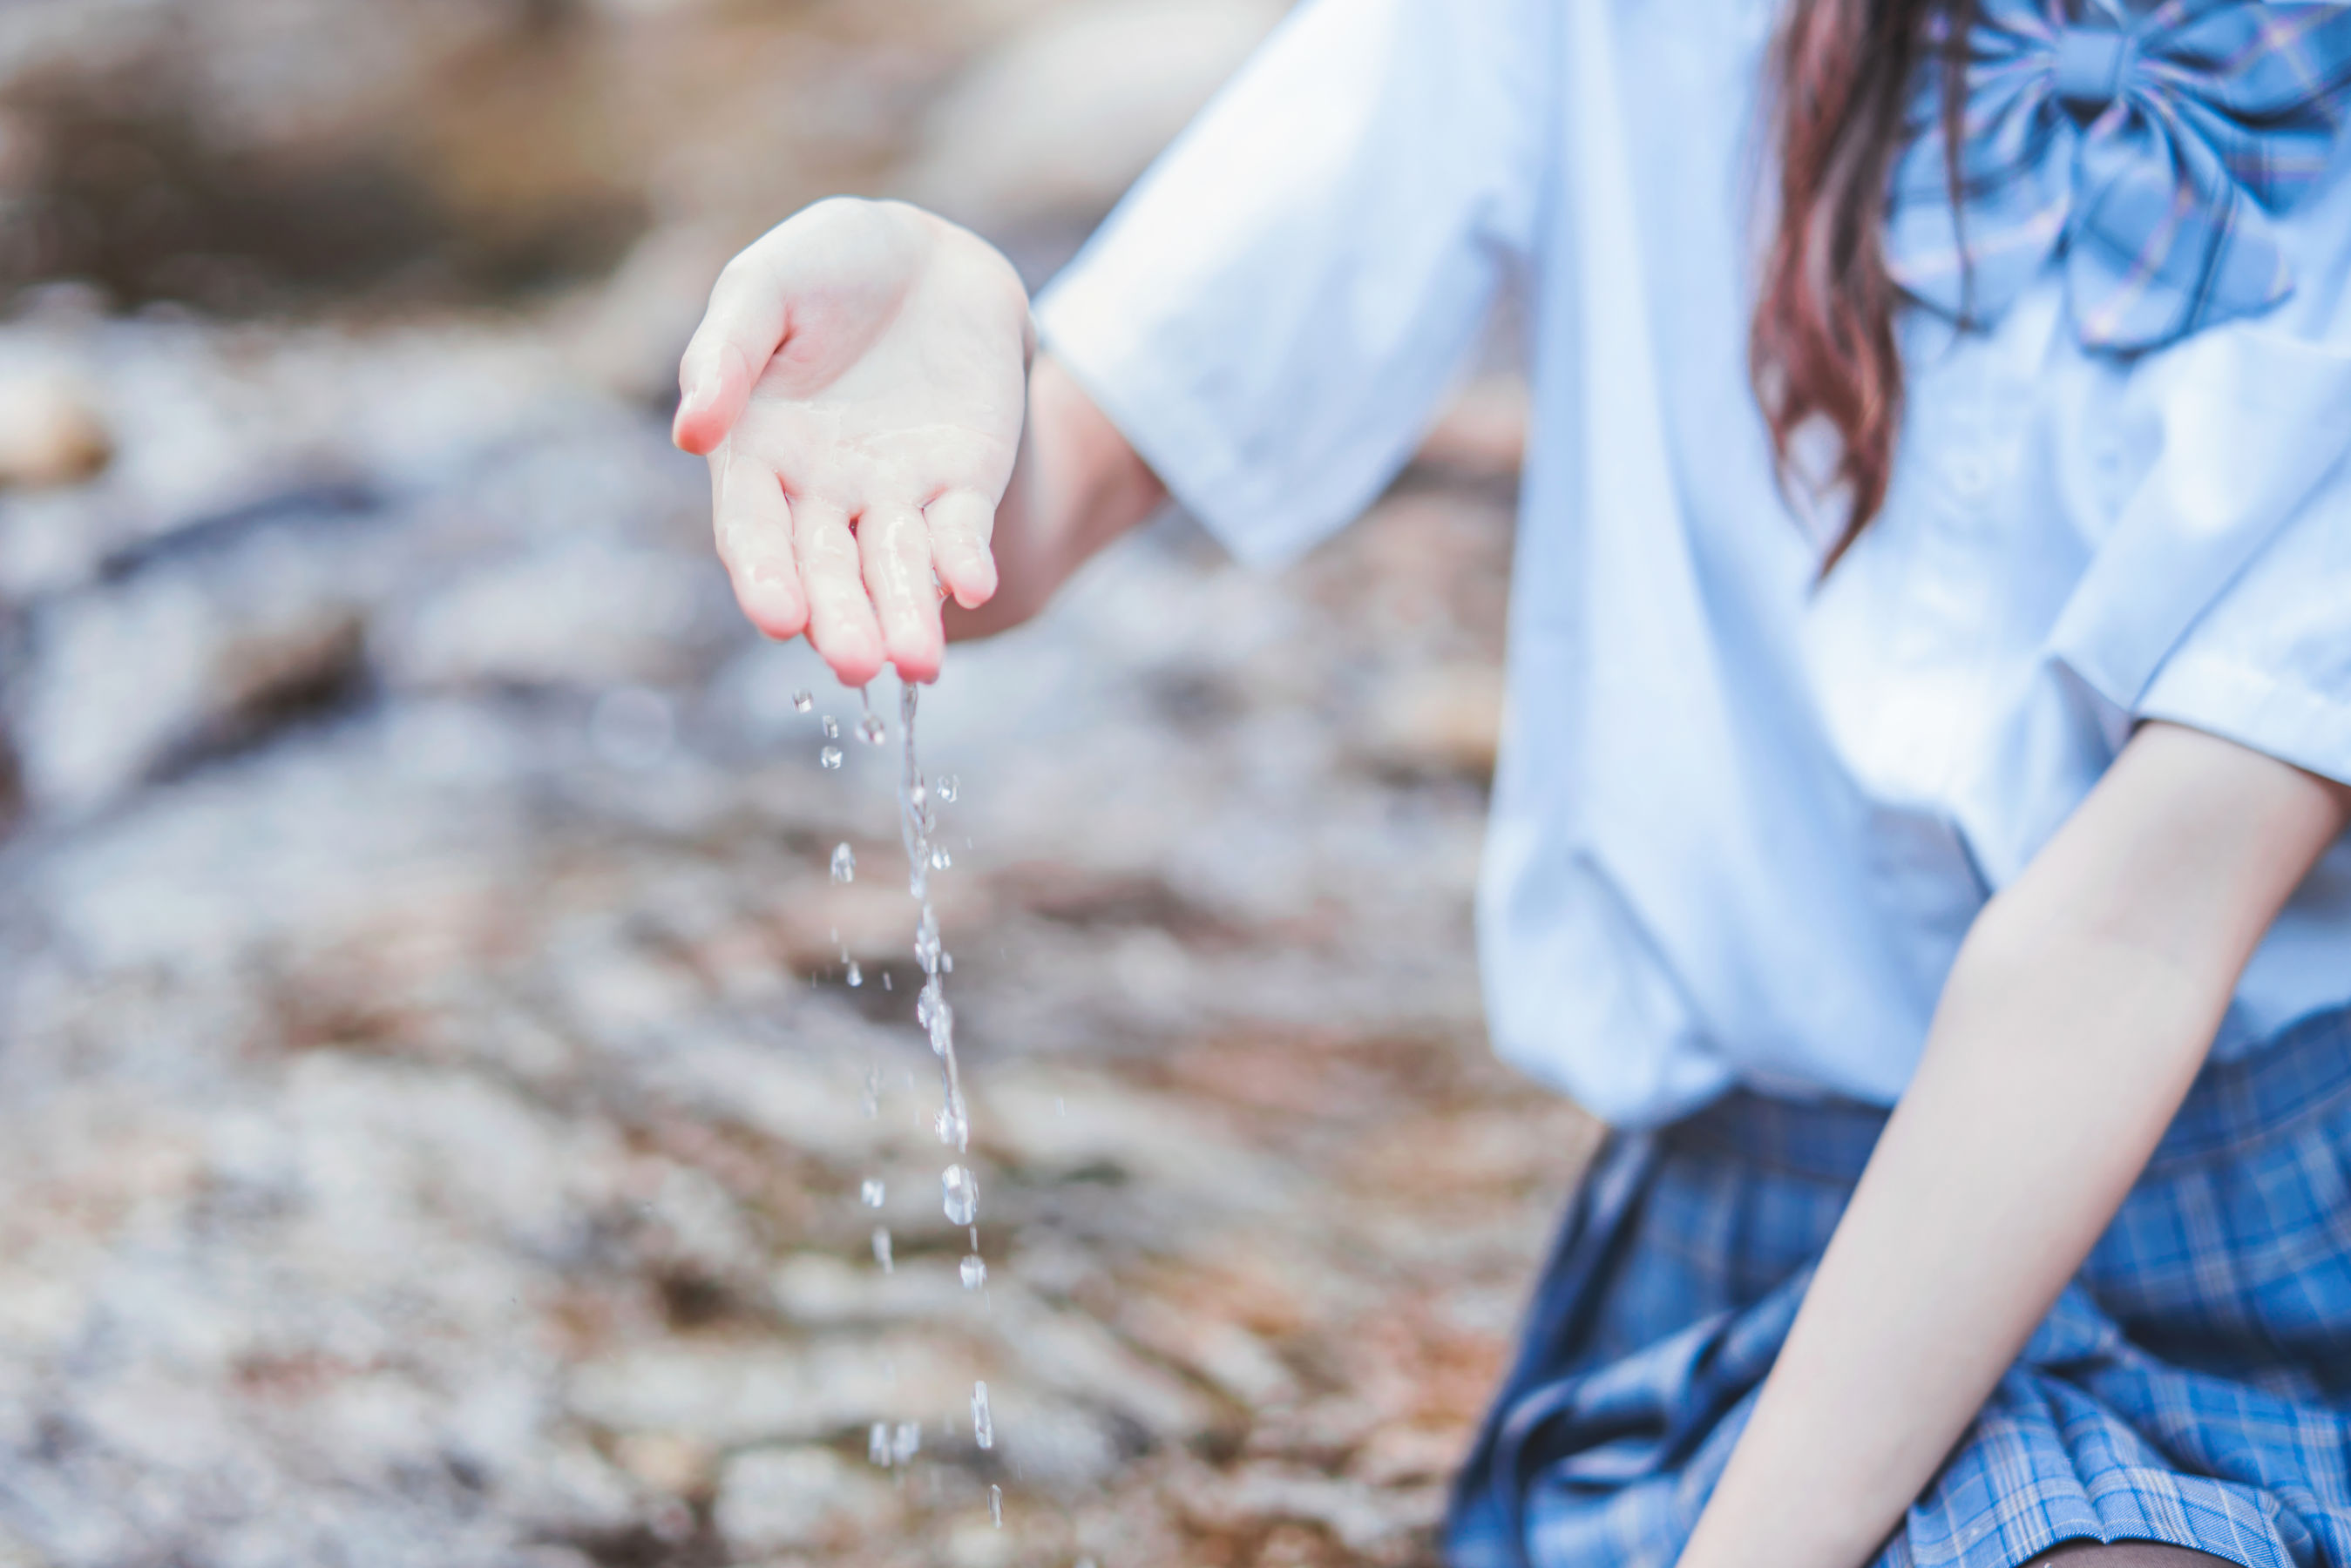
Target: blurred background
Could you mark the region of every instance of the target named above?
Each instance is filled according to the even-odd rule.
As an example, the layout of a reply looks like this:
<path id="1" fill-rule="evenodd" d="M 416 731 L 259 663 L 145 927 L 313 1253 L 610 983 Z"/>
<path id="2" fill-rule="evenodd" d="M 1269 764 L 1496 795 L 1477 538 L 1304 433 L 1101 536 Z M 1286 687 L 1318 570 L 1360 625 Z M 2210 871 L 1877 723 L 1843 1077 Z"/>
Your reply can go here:
<path id="1" fill-rule="evenodd" d="M 1286 574 L 1244 575 L 1176 515 L 1104 556 L 1038 625 L 956 653 L 920 711 L 924 766 L 957 780 L 935 883 L 973 1108 L 984 1288 L 958 1281 L 967 1238 L 946 1222 L 894 798 L 896 692 L 874 688 L 891 743 L 858 743 L 859 704 L 805 654 L 748 633 L 709 554 L 704 470 L 665 444 L 676 355 L 724 257 L 802 202 L 841 190 L 909 195 L 978 228 L 1041 282 L 1278 16 L 1280 0 L 9 0 L 0 6 L 0 1566 L 951 1564 L 955 1568 L 1429 1563 L 1442 1487 L 1498 1371 L 1528 1277 L 1593 1128 L 1487 1057 L 1467 917 L 1499 701 L 1499 628 L 1522 415 L 1506 332 L 1373 514 Z M 910 1463 L 870 1462 L 872 1423 L 919 1431 Z M 987 1380 L 997 1442 L 977 1446 L 968 1399 Z M 830 715 L 846 765 L 819 765 Z"/>

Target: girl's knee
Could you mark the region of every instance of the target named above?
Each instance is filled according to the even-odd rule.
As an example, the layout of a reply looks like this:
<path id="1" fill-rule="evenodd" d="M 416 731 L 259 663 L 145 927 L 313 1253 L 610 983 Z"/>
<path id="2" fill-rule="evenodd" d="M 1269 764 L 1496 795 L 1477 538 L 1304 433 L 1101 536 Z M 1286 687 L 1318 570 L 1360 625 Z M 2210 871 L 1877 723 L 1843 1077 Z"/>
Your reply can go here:
<path id="1" fill-rule="evenodd" d="M 2229 1560 L 2196 1551 L 2159 1542 L 2129 1541 L 2109 1543 L 2084 1540 L 2064 1542 L 2031 1560 L 2025 1568 L 2204 1568 L 2208 1564 L 2226 1563 Z"/>

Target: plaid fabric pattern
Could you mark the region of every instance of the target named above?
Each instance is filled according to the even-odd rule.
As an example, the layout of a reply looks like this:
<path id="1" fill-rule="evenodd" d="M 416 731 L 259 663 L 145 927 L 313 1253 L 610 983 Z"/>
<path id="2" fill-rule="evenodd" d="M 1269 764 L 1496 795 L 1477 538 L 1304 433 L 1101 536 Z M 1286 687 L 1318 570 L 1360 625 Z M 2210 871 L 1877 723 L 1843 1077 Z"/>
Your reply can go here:
<path id="1" fill-rule="evenodd" d="M 2053 254 L 2062 247 L 2075 326 L 2085 345 L 2124 351 L 2153 348 L 2207 325 L 2265 309 L 2292 292 L 2292 272 L 2272 223 L 2324 173 L 2351 82 L 2351 5 L 2231 0 L 2087 0 L 2085 19 L 2074 22 L 2067 0 L 1981 0 L 1968 39 L 1955 195 L 1943 121 L 1943 48 L 1930 48 L 1915 92 L 1910 143 L 1895 166 L 1886 235 L 1890 273 L 1907 293 L 1943 313 L 1971 323 L 1996 319 Z"/>
<path id="2" fill-rule="evenodd" d="M 2351 1568 L 2351 1008 L 2307 1019 L 2252 1056 L 2207 1068 L 2116 1219 L 1878 1559 L 1878 1568 L 2012 1568 L 2066 1539 L 2147 1540 L 2199 1550 L 2252 1568 Z M 1696 1522 L 1883 1124 L 1883 1112 L 1845 1103 L 1797 1104 L 1740 1093 L 1667 1129 L 1613 1137 L 1574 1200 L 1536 1294 L 1519 1357 L 1455 1493 L 1447 1552 L 1456 1568 L 1670 1568 Z"/>

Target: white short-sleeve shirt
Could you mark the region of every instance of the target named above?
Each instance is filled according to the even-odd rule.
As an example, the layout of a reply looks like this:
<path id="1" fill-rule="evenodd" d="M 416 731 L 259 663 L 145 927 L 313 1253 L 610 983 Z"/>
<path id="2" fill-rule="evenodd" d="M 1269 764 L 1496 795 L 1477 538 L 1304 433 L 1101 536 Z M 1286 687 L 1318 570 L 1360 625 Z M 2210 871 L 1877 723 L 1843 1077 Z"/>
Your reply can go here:
<path id="1" fill-rule="evenodd" d="M 1509 709 L 1479 911 L 1489 1015 L 1501 1054 L 1620 1125 L 1657 1123 L 1740 1084 L 1890 1103 L 1909 1078 L 1959 941 L 1988 895 L 2014 877 L 2105 770 L 2137 717 L 2173 719 L 2351 781 L 2351 153 L 2283 225 L 2299 284 L 2284 305 L 2130 362 L 2078 347 L 2054 267 L 1987 333 L 1959 334 L 1919 310 L 1902 321 L 1909 407 L 1886 507 L 1823 583 L 1817 544 L 1782 501 L 1744 361 L 1765 163 L 1756 107 L 1772 0 L 1306 0 L 1038 304 L 1044 339 L 1186 506 L 1246 560 L 1293 555 L 1356 514 L 1405 461 L 1508 269 L 1532 280 L 1535 412 L 1511 590 Z M 2351 842 L 2304 884 L 2252 963 L 2215 1050 L 2236 1054 L 2304 1012 L 2351 1000 Z"/>

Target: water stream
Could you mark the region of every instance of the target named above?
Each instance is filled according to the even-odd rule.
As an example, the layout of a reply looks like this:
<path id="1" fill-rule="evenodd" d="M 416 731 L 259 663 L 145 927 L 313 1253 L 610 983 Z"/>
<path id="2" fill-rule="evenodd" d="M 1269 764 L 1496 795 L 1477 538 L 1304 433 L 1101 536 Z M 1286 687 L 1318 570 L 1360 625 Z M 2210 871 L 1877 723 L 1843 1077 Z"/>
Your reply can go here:
<path id="1" fill-rule="evenodd" d="M 987 1279 L 977 1229 L 979 1196 L 976 1175 L 961 1158 L 968 1154 L 970 1126 L 954 1038 L 954 1011 L 945 993 L 945 980 L 955 965 L 944 945 L 930 893 L 931 875 L 952 866 L 951 857 L 939 837 L 938 805 L 955 800 L 956 784 L 951 775 L 934 787 L 924 777 L 917 756 L 916 730 L 919 688 L 910 682 L 901 686 L 899 812 L 902 842 L 907 857 L 910 894 L 918 909 L 913 950 L 924 977 L 914 1010 L 940 1067 L 941 1101 L 931 1129 L 952 1156 L 940 1175 L 942 1210 L 950 1222 L 967 1231 L 970 1250 L 959 1263 L 958 1276 L 966 1291 L 980 1291 Z M 878 1466 L 904 1466 L 918 1449 L 919 1428 L 912 1424 L 876 1421 L 872 1428 L 868 1456 Z M 974 1441 L 984 1451 L 995 1447 L 995 1421 L 986 1384 L 975 1382 L 970 1411 Z M 861 740 L 878 746 L 887 740 L 886 724 L 872 711 L 870 693 L 861 692 L 865 710 L 858 728 Z M 894 1269 L 889 1230 L 877 1224 L 872 1236 L 875 1262 L 886 1274 Z M 845 843 L 833 853 L 833 880 L 845 883 L 854 877 L 854 856 Z M 865 1180 L 861 1197 L 867 1207 L 879 1210 L 886 1190 L 881 1179 Z M 1001 1530 L 1004 1510 L 1000 1486 L 988 1488 L 990 1521 Z M 828 769 L 838 765 L 838 749 L 828 744 L 820 760 Z M 877 1085 L 868 1082 L 867 1114 L 873 1115 Z M 829 716 L 823 722 L 828 742 L 838 736 L 838 726 Z"/>

